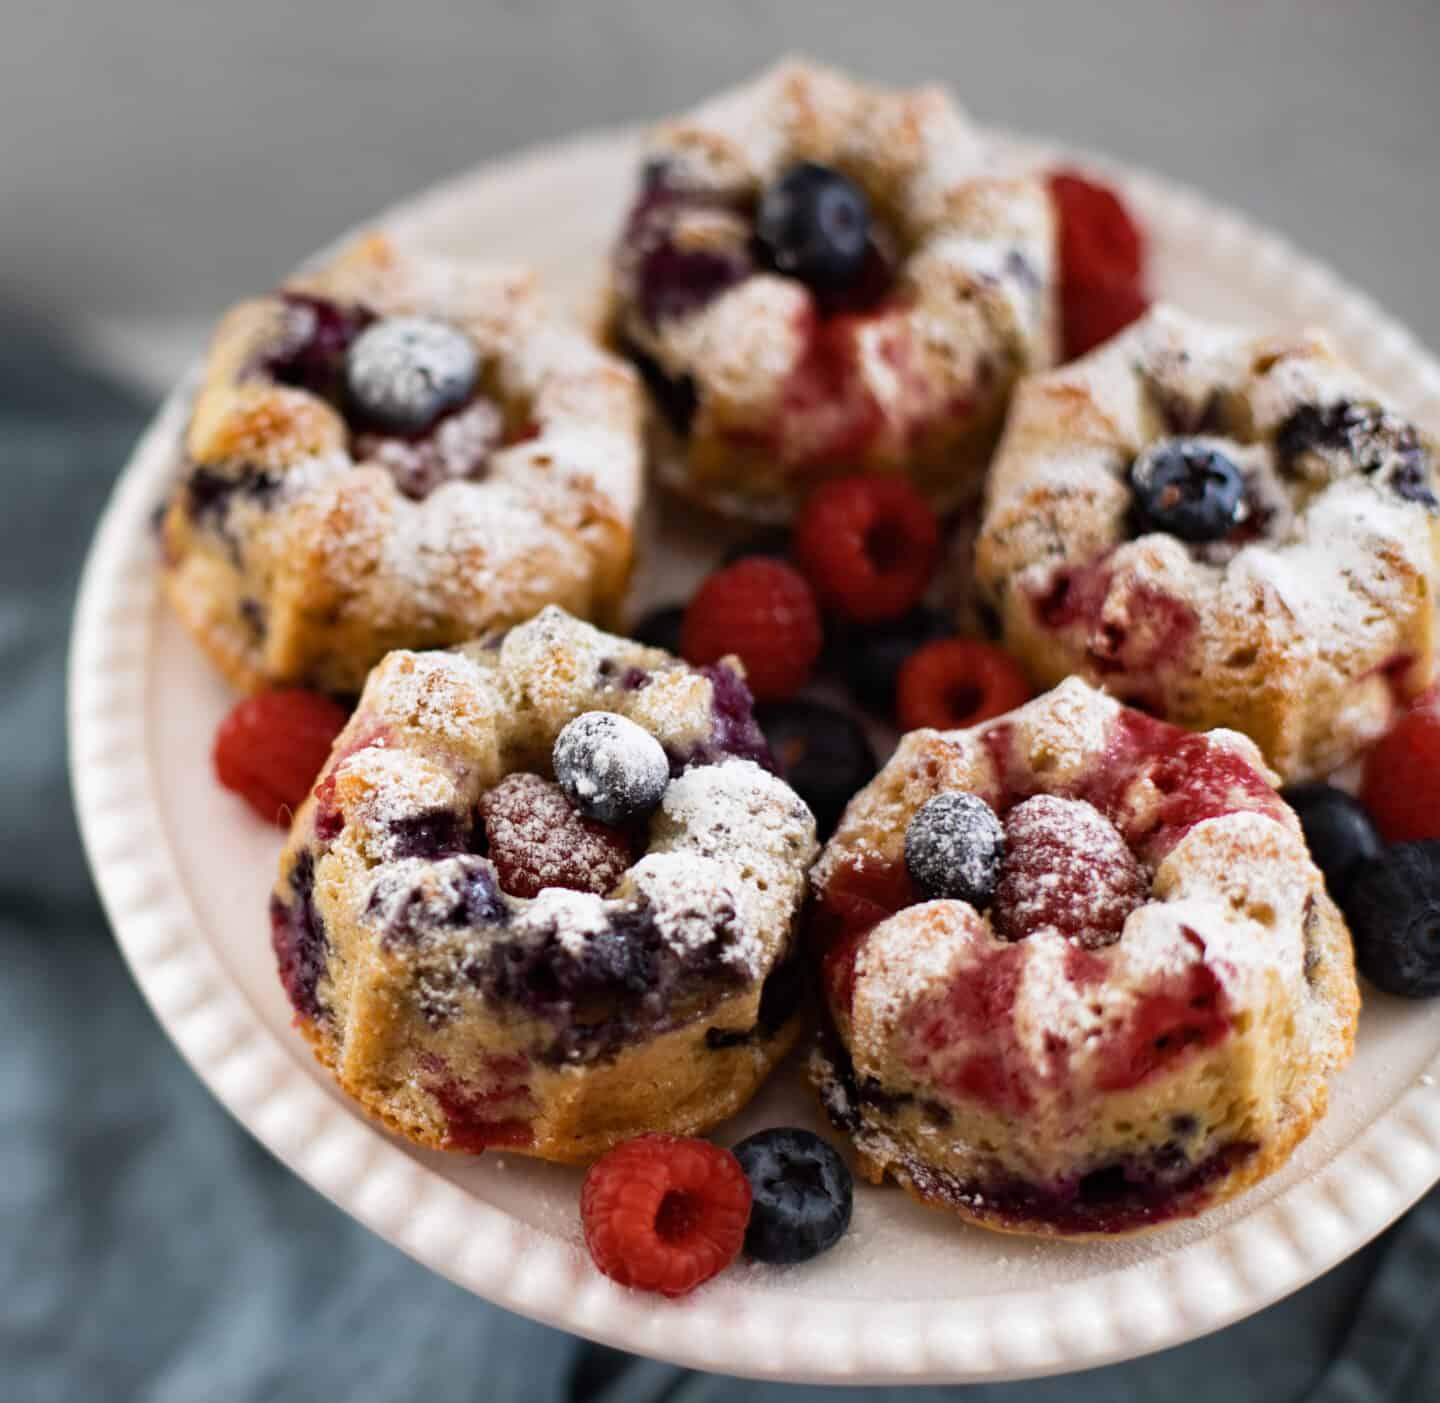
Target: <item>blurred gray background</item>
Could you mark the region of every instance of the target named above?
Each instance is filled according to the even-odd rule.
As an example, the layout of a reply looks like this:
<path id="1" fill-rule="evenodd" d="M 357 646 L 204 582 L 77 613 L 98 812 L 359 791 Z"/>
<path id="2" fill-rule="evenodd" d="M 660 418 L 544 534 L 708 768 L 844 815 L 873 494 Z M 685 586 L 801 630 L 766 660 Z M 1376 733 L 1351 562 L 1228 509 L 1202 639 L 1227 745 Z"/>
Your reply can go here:
<path id="1" fill-rule="evenodd" d="M 885 80 L 948 79 L 976 116 L 1104 150 L 1190 182 L 1272 224 L 1370 290 L 1433 344 L 1440 342 L 1440 288 L 1429 263 L 1439 227 L 1436 64 L 1440 57 L 1440 3 L 1435 0 L 1119 0 L 1097 5 L 1056 0 L 950 0 L 946 3 L 604 0 L 578 5 L 552 0 L 196 0 L 0 0 L 0 299 L 99 326 L 105 346 L 141 372 L 163 373 L 169 348 L 202 335 L 203 322 L 233 296 L 270 285 L 308 251 L 403 194 L 488 157 L 588 126 L 624 122 L 677 108 L 788 50 L 809 52 Z"/>

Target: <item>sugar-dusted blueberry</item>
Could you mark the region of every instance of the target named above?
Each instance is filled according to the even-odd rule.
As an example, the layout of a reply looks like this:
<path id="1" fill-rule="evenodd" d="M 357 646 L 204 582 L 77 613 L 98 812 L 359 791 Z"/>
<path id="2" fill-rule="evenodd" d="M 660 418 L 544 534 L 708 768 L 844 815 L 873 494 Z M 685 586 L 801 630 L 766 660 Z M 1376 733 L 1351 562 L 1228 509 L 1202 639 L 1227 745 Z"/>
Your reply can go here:
<path id="1" fill-rule="evenodd" d="M 618 824 L 647 815 L 659 805 L 669 780 L 669 762 L 661 745 L 649 732 L 622 715 L 607 711 L 590 711 L 575 718 L 562 729 L 552 750 L 556 780 L 567 797 L 585 816 L 607 824 Z"/>
<path id="2" fill-rule="evenodd" d="M 1164 532 L 1195 545 L 1223 539 L 1236 526 L 1245 492 L 1245 483 L 1240 468 L 1218 449 L 1200 440 L 1172 439 L 1154 443 L 1135 458 L 1130 474 L 1138 524 L 1142 530 Z"/>
<path id="3" fill-rule="evenodd" d="M 423 317 L 396 317 L 380 320 L 365 330 L 350 346 L 346 362 L 346 381 L 351 405 L 369 426 L 401 434 L 422 432 L 445 413 L 468 401 L 476 388 L 480 368 L 478 351 L 470 337 L 450 323 Z"/>
<path id="4" fill-rule="evenodd" d="M 1313 859 L 1324 875 L 1332 895 L 1339 893 L 1347 876 L 1357 862 L 1380 855 L 1382 843 L 1374 822 L 1362 804 L 1351 795 L 1328 784 L 1316 782 L 1293 786 L 1283 791 L 1281 796 L 1294 810 L 1299 819 Z"/>
<path id="5" fill-rule="evenodd" d="M 858 277 L 865 264 L 870 236 L 870 214 L 867 194 L 841 171 L 813 162 L 802 162 L 789 168 L 762 196 L 755 233 L 766 260 L 775 270 L 817 289 L 839 289 Z"/>
<path id="6" fill-rule="evenodd" d="M 733 1151 L 750 1184 L 753 1199 L 744 1243 L 747 1256 L 764 1263 L 791 1264 L 810 1260 L 832 1247 L 848 1230 L 853 1210 L 853 1180 L 842 1158 L 828 1142 L 808 1130 L 797 1128 L 773 1128 L 752 1135 L 735 1146 Z"/>
<path id="7" fill-rule="evenodd" d="M 1403 997 L 1428 998 L 1440 993 L 1440 839 L 1394 844 L 1376 856 L 1356 862 L 1347 880 L 1342 905 L 1352 935 L 1358 970 L 1380 989 Z"/>
<path id="8" fill-rule="evenodd" d="M 874 776 L 877 758 L 861 725 L 831 706 L 800 700 L 763 705 L 756 714 L 784 778 L 813 811 L 821 837 L 833 830 L 851 797 Z"/>
<path id="9" fill-rule="evenodd" d="M 944 793 L 929 800 L 914 814 L 906 830 L 904 849 L 907 869 L 929 897 L 959 899 L 981 910 L 989 903 L 998 881 L 1005 849 L 1004 829 L 997 815 L 981 797 L 966 793 Z"/>

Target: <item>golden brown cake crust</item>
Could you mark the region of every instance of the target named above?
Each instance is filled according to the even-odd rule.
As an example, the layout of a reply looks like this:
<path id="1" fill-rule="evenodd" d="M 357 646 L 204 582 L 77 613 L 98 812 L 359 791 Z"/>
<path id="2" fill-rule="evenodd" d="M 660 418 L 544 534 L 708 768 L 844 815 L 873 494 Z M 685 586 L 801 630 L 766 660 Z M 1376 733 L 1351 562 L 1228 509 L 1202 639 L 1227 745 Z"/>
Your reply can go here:
<path id="1" fill-rule="evenodd" d="M 1434 669 L 1435 588 L 1440 572 L 1440 516 L 1435 509 L 1437 455 L 1434 440 L 1396 415 L 1378 392 L 1341 364 L 1323 336 L 1268 337 L 1208 324 L 1163 307 L 1084 359 L 1021 383 L 990 475 L 976 555 L 976 585 L 999 619 L 1005 642 L 1042 686 L 1078 674 L 1187 728 L 1226 726 L 1249 734 L 1286 781 L 1327 774 L 1384 732 L 1403 701 L 1428 684 Z M 1247 517 L 1238 540 L 1194 547 L 1159 531 L 1135 535 L 1127 473 L 1138 452 L 1160 440 L 1183 437 L 1213 444 L 1247 474 Z"/>
<path id="2" fill-rule="evenodd" d="M 1351 1056 L 1359 1005 L 1349 933 L 1309 856 L 1295 816 L 1274 794 L 1254 744 L 1230 731 L 1193 737 L 1134 713 L 1075 678 L 1008 716 L 969 731 L 910 733 L 873 782 L 854 799 L 812 873 L 821 946 L 853 953 L 847 977 L 826 961 L 827 1031 L 811 1057 L 811 1076 L 829 1113 L 854 1142 L 859 1171 L 875 1183 L 890 1176 L 916 1196 L 994 1230 L 1074 1238 L 1140 1231 L 1228 1199 L 1278 1169 L 1326 1110 L 1328 1080 Z M 999 939 L 988 915 L 959 900 L 928 900 L 906 875 L 904 845 L 911 818 L 936 794 L 977 794 L 1002 815 L 1035 793 L 1093 799 L 1141 858 L 1149 890 L 1112 943 L 1088 948 L 1044 925 L 1014 943 Z M 855 931 L 853 948 L 826 913 L 854 916 L 857 892 L 882 904 Z M 1029 878 L 1042 892 L 1049 873 Z"/>
<path id="3" fill-rule="evenodd" d="M 864 84 L 823 66 L 792 59 L 654 129 L 645 149 L 647 187 L 617 248 L 607 335 L 695 397 L 693 416 L 683 440 L 657 420 L 658 471 L 667 486 L 726 514 L 779 521 L 825 476 L 859 471 L 908 477 L 938 504 L 953 505 L 976 495 L 1016 375 L 1051 363 L 1055 353 L 1054 215 L 1043 179 L 1001 163 L 941 87 L 895 90 Z M 894 238 L 895 283 L 878 304 L 850 316 L 825 316 L 803 283 L 750 264 L 751 216 L 763 190 L 790 166 L 807 160 L 838 169 L 863 188 L 878 219 Z M 709 301 L 651 320 L 640 275 L 651 235 L 642 206 L 657 211 L 656 178 L 674 187 L 660 218 L 684 206 L 665 236 L 675 245 L 743 264 L 745 276 Z"/>
<path id="4" fill-rule="evenodd" d="M 281 974 L 311 1048 L 348 1094 L 394 1131 L 431 1148 L 471 1151 L 493 1147 L 562 1162 L 586 1162 L 625 1138 L 647 1131 L 701 1134 L 740 1108 L 794 1043 L 801 1024 L 794 930 L 816 848 L 813 817 L 791 789 L 747 756 L 759 733 L 739 723 L 732 669 L 693 670 L 662 652 L 599 631 L 553 607 L 502 635 L 444 653 L 393 652 L 376 668 L 311 797 L 297 814 L 281 864 L 271 913 Z M 673 776 L 648 824 L 644 852 L 605 895 L 548 886 L 528 900 L 503 893 L 474 816 L 481 799 L 507 774 L 547 772 L 554 739 L 571 719 L 593 709 L 620 713 L 662 742 Z"/>
<path id="5" fill-rule="evenodd" d="M 217 329 L 186 437 L 186 475 L 164 518 L 165 591 L 188 627 L 229 679 L 243 689 L 292 684 L 356 693 L 371 665 L 392 648 L 446 646 L 524 618 L 548 602 L 605 622 L 616 616 L 628 580 L 642 483 L 641 406 L 633 372 L 547 313 L 529 273 L 418 256 L 375 234 L 360 240 L 334 263 L 227 313 Z M 471 339 L 480 357 L 482 397 L 501 421 L 480 478 L 443 480 L 419 500 L 406 494 L 385 455 L 397 450 L 356 434 L 329 398 L 276 380 L 265 369 L 306 331 L 306 297 L 384 317 L 427 316 L 455 325 Z M 436 434 L 477 432 L 461 414 Z"/>

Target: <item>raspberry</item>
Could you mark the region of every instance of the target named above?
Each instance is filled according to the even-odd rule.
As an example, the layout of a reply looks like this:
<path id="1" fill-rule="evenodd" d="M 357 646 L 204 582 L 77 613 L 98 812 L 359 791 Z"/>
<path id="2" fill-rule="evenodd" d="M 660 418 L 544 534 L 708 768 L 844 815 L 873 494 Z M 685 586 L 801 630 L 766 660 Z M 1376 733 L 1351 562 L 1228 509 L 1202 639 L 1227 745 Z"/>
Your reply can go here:
<path id="1" fill-rule="evenodd" d="M 1097 809 L 1084 801 L 1040 794 L 1012 808 L 1004 824 L 1006 850 L 991 909 L 994 930 L 1004 940 L 1017 941 L 1048 927 L 1090 949 L 1116 942 L 1128 914 L 1148 898 L 1148 886 L 1137 861 L 1118 831 Z"/>
<path id="2" fill-rule="evenodd" d="M 933 511 L 914 488 L 902 481 L 852 477 L 822 485 L 807 501 L 796 530 L 794 546 L 797 559 L 825 607 L 857 623 L 872 624 L 898 618 L 919 602 L 936 568 L 940 549 L 939 525 Z"/>
<path id="3" fill-rule="evenodd" d="M 734 1153 L 708 1142 L 663 1134 L 646 1134 L 622 1143 L 598 1160 L 587 1172 L 581 1191 L 581 1217 L 587 1247 L 598 1269 L 619 1283 L 675 1297 L 684 1295 L 728 1266 L 741 1251 L 751 1210 L 752 1189 Z"/>
<path id="4" fill-rule="evenodd" d="M 751 557 L 714 572 L 702 584 L 687 608 L 682 631 L 682 654 L 694 664 L 709 664 L 733 653 L 744 663 L 747 685 L 757 701 L 779 701 L 794 695 L 809 680 L 823 643 L 822 627 L 811 587 L 797 570 L 777 559 Z"/>
<path id="5" fill-rule="evenodd" d="M 1149 304 L 1144 288 L 1145 245 L 1143 236 L 1116 193 L 1074 173 L 1059 170 L 1049 180 L 1059 219 L 1059 257 L 1065 357 L 1074 358 L 1093 348 L 1143 314 Z"/>
<path id="6" fill-rule="evenodd" d="M 558 786 L 533 773 L 517 773 L 508 776 L 482 797 L 479 807 L 490 858 L 496 869 L 502 890 L 513 897 L 530 898 L 549 886 L 604 895 L 616 886 L 633 860 L 631 840 L 626 832 L 586 818 L 572 807 Z"/>
<path id="7" fill-rule="evenodd" d="M 1366 759 L 1360 796 L 1387 842 L 1404 842 L 1440 838 L 1440 739 L 1440 695 L 1433 689 L 1416 699 L 1385 736 L 1372 748 Z"/>
<path id="8" fill-rule="evenodd" d="M 906 731 L 927 727 L 943 730 L 968 727 L 1001 715 L 1028 700 L 1033 693 L 1021 666 L 1000 647 L 980 642 L 953 638 L 940 640 L 917 650 L 903 665 L 897 679 L 896 706 L 899 722 Z"/>
<path id="9" fill-rule="evenodd" d="M 349 719 L 346 710 L 323 694 L 297 689 L 261 693 L 240 701 L 229 711 L 217 731 L 213 749 L 213 765 L 220 784 L 238 794 L 266 821 L 287 828 L 294 811 L 301 805 L 330 754 L 332 744 Z"/>
<path id="10" fill-rule="evenodd" d="M 810 910 L 806 936 L 813 956 L 819 960 L 822 984 L 834 1007 L 849 1010 L 853 994 L 855 961 L 865 938 L 874 927 L 898 911 L 925 899 L 903 864 L 892 865 L 870 864 L 842 865 L 834 871 Z"/>

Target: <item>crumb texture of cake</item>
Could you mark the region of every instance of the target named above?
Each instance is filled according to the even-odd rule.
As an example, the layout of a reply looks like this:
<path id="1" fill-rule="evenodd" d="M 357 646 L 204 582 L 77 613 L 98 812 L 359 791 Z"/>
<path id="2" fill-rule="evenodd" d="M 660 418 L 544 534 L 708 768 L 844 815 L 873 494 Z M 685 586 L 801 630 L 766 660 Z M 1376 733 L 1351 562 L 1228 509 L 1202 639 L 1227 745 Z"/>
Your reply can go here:
<path id="1" fill-rule="evenodd" d="M 756 519 L 784 520 L 819 480 L 855 471 L 908 478 L 938 505 L 954 505 L 975 497 L 1016 376 L 1053 362 L 1056 347 L 1055 218 L 1043 179 L 1002 163 L 941 87 L 894 91 L 860 83 L 833 70 L 792 59 L 658 127 L 648 136 L 639 187 L 614 251 L 606 335 L 639 369 L 655 406 L 659 466 L 666 484 L 715 510 Z"/>
<path id="2" fill-rule="evenodd" d="M 770 767 L 741 677 L 727 662 L 696 670 L 659 650 L 604 633 L 552 606 L 525 623 L 447 652 L 392 651 L 372 673 L 357 708 L 291 830 L 270 909 L 277 962 L 300 1029 L 343 1089 L 391 1128 L 424 1146 L 474 1152 L 494 1145 L 560 1162 L 588 1162 L 625 1138 L 647 1131 L 700 1135 L 741 1107 L 798 1037 L 802 982 L 798 975 L 797 923 L 817 846 L 813 815 Z M 606 823 L 574 808 L 566 790 L 583 773 L 588 809 L 615 815 Z M 669 773 L 655 776 L 653 739 Z"/>
<path id="3" fill-rule="evenodd" d="M 1112 1237 L 1188 1216 L 1234 1195 L 1278 1168 L 1326 1110 L 1328 1080 L 1351 1056 L 1359 999 L 1348 932 L 1256 746 L 1235 732 L 1190 733 L 1127 708 L 1077 677 L 1004 717 L 963 732 L 912 731 L 873 782 L 855 798 L 815 867 L 807 941 L 822 973 L 826 1009 L 809 1071 L 829 1115 L 851 1137 L 860 1171 L 876 1183 L 890 1175 L 916 1196 L 996 1230 L 1065 1237 Z M 929 898 L 940 860 L 980 842 L 988 867 L 970 866 L 969 899 Z M 1003 854 L 991 864 L 995 835 L 967 809 L 985 803 L 1003 828 Z"/>
<path id="4" fill-rule="evenodd" d="M 548 602 L 602 622 L 616 615 L 629 576 L 643 480 L 642 399 L 633 371 L 550 313 L 527 271 L 423 256 L 372 233 L 332 262 L 226 314 L 215 333 L 185 439 L 181 478 L 163 519 L 164 585 L 183 621 L 231 682 L 243 689 L 299 684 L 339 693 L 358 693 L 370 667 L 391 649 L 449 646 L 528 617 Z"/>
<path id="5" fill-rule="evenodd" d="M 976 558 L 977 589 L 999 619 L 1004 640 L 1042 687 L 1079 674 L 1119 697 L 1187 728 L 1229 727 L 1249 735 L 1287 783 L 1328 774 L 1383 734 L 1408 699 L 1429 684 L 1434 670 L 1435 592 L 1440 573 L 1440 461 L 1435 440 L 1342 363 L 1322 335 L 1264 336 L 1204 322 L 1164 306 L 1080 361 L 1028 379 L 1019 386 L 988 483 Z"/>

